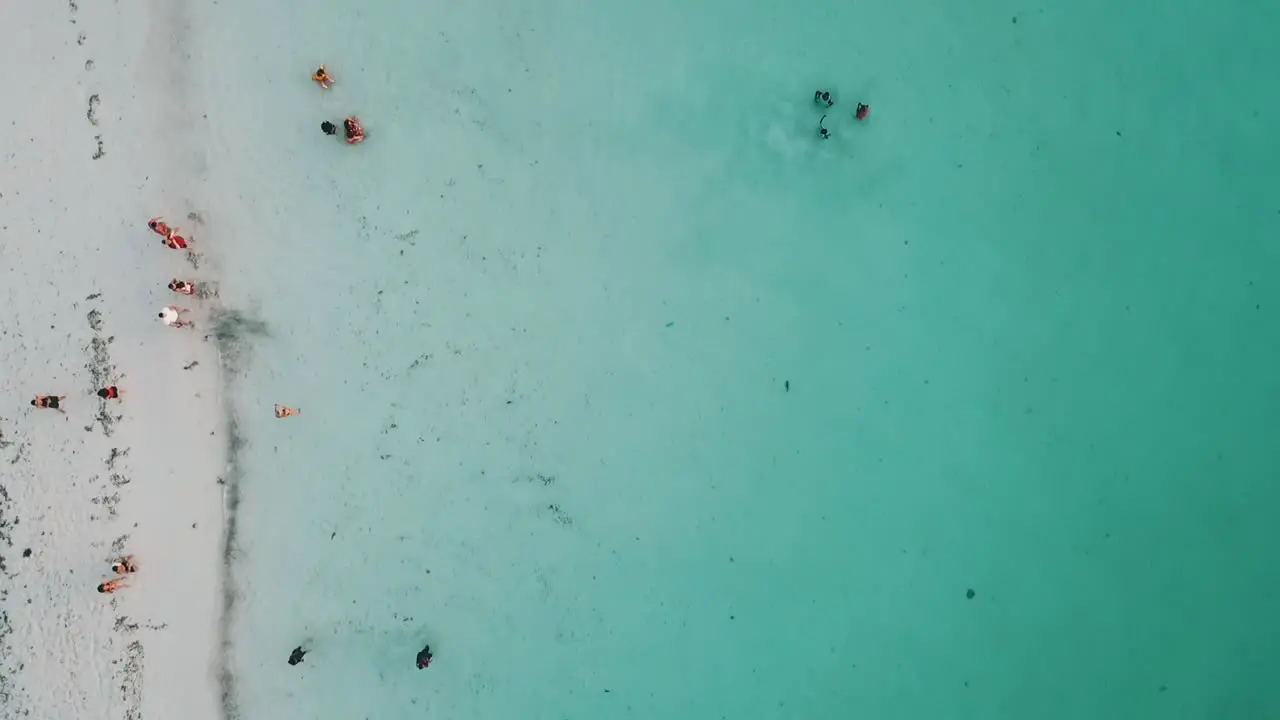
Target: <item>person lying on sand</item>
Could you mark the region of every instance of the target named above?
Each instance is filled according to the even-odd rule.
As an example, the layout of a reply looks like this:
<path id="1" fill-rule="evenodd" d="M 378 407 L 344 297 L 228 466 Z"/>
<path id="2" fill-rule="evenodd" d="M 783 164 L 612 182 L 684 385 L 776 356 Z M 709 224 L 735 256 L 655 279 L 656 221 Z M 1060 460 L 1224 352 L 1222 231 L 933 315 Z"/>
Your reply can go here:
<path id="1" fill-rule="evenodd" d="M 105 594 L 110 594 L 127 587 L 126 578 L 122 577 L 103 582 L 97 586 L 97 592 Z"/>
<path id="2" fill-rule="evenodd" d="M 177 293 L 187 295 L 195 295 L 196 291 L 195 283 L 174 279 L 167 285 L 169 289 Z"/>
<path id="3" fill-rule="evenodd" d="M 185 321 L 180 319 L 180 315 L 189 312 L 189 310 L 175 306 L 165 306 L 157 316 L 168 326 L 178 328 L 194 325 L 191 321 Z"/>
<path id="4" fill-rule="evenodd" d="M 298 665 L 304 661 L 304 658 L 308 651 L 303 649 L 300 645 L 292 651 L 287 663 L 292 666 Z"/>
<path id="5" fill-rule="evenodd" d="M 50 396 L 38 395 L 31 401 L 31 405 L 43 409 L 54 409 L 64 413 L 66 412 L 60 406 L 60 401 L 66 398 L 66 396 Z"/>
<path id="6" fill-rule="evenodd" d="M 109 386 L 98 390 L 96 393 L 101 399 L 119 399 L 121 392 L 117 386 Z"/>
<path id="7" fill-rule="evenodd" d="M 326 90 L 330 88 L 334 81 L 333 77 L 329 74 L 324 65 L 320 65 L 312 77 L 312 80 L 319 84 L 321 88 Z"/>
<path id="8" fill-rule="evenodd" d="M 137 566 L 132 555 L 128 555 L 117 560 L 111 564 L 112 571 L 122 576 L 137 572 Z"/>
<path id="9" fill-rule="evenodd" d="M 293 416 L 300 415 L 301 410 L 288 407 L 278 404 L 274 406 L 275 417 L 280 418 L 285 418 Z"/>
<path id="10" fill-rule="evenodd" d="M 430 666 L 433 656 L 430 650 L 430 646 L 426 645 L 417 655 L 416 660 L 416 665 L 418 669 L 424 669 Z"/>
<path id="11" fill-rule="evenodd" d="M 168 236 L 161 242 L 170 249 L 179 250 L 187 249 L 189 246 L 189 242 L 186 238 L 175 233 Z"/>

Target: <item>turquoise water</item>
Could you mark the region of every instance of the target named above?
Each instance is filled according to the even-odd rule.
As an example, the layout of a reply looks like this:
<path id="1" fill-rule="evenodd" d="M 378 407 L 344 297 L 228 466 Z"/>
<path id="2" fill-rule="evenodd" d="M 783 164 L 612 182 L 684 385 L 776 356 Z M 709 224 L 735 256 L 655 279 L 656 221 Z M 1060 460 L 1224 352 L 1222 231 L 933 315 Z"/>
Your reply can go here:
<path id="1" fill-rule="evenodd" d="M 1269 509 L 1277 499 L 1274 442 L 1280 209 L 1272 197 L 1279 146 L 1269 138 L 1280 104 L 1270 87 L 1280 9 L 1257 2 L 1065 6 L 811 3 L 473 4 L 371 2 L 297 8 L 226 1 L 192 11 L 192 85 L 203 99 L 208 188 L 198 193 L 209 272 L 221 277 L 223 303 L 266 328 L 232 325 L 230 395 L 243 445 L 234 554 L 233 692 L 241 717 L 728 718 L 1001 718 L 1264 717 L 1280 711 L 1266 684 L 1277 671 Z M 370 140 L 349 149 L 317 128 L 356 112 Z M 820 141 L 814 89 L 837 94 Z M 324 61 L 339 84 L 323 94 L 306 77 Z M 437 663 L 419 673 L 412 656 L 428 641 Z M 276 401 L 304 410 L 284 423 L 270 417 Z M 298 668 L 284 662 L 300 642 L 312 651 Z M 859 99 L 874 107 L 865 124 L 849 118 Z"/>

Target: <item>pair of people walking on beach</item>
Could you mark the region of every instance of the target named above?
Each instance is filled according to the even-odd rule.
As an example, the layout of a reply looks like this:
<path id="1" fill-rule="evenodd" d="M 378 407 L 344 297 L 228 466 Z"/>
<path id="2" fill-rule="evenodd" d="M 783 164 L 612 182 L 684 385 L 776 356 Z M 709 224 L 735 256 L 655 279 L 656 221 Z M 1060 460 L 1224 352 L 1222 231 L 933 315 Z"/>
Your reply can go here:
<path id="1" fill-rule="evenodd" d="M 180 250 L 189 248 L 190 241 L 180 234 L 181 228 L 171 227 L 159 217 L 155 217 L 148 221 L 148 227 L 154 232 L 162 236 L 162 243 L 171 249 Z"/>
<path id="2" fill-rule="evenodd" d="M 343 120 L 342 124 L 345 142 L 350 145 L 360 144 L 365 138 L 365 132 L 358 117 L 352 116 Z M 312 80 L 318 84 L 324 91 L 331 88 L 335 81 L 324 65 L 320 65 L 312 76 Z M 337 134 L 338 126 L 332 122 L 326 120 L 321 123 L 322 132 L 327 135 L 332 136 Z"/>

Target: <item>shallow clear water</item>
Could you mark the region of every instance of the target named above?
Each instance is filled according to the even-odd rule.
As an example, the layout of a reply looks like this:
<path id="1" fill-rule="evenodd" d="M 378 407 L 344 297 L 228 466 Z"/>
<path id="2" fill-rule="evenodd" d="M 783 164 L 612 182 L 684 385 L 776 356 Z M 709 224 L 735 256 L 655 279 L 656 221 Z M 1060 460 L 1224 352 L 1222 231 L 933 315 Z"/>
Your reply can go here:
<path id="1" fill-rule="evenodd" d="M 231 390 L 243 437 L 233 663 L 244 717 L 727 717 L 1259 717 L 1280 711 L 1264 684 L 1275 671 L 1271 532 L 1276 325 L 1274 169 L 1277 99 L 1267 88 L 1278 53 L 1268 34 L 1280 11 L 1264 4 L 1156 4 L 1121 12 L 1100 1 L 1044 10 L 994 1 L 961 10 L 908 1 L 885 9 L 834 3 L 483 4 L 372 2 L 329 8 L 222 2 L 193 12 L 195 79 L 208 105 L 209 188 L 204 233 L 225 304 L 265 323 L 266 336 L 247 335 Z M 370 139 L 350 149 L 317 129 L 352 112 L 363 117 Z M 817 139 L 816 87 L 835 91 L 828 142 Z M 339 85 L 323 94 L 306 80 L 315 63 L 327 62 Z M 412 658 L 428 641 L 437 664 L 418 673 Z M 285 423 L 270 417 L 276 401 L 304 409 Z M 874 106 L 868 123 L 849 118 L 858 99 Z M 299 668 L 284 660 L 302 642 L 312 650 Z"/>

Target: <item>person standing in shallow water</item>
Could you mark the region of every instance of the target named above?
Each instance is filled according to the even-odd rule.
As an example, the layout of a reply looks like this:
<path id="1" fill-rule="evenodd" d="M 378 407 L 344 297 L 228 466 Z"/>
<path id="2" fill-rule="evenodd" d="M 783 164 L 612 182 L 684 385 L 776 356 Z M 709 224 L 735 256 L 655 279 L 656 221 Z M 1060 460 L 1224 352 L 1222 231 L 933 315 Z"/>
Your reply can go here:
<path id="1" fill-rule="evenodd" d="M 305 656 L 308 651 L 304 650 L 300 645 L 292 651 L 288 661 L 289 665 L 294 666 L 303 662 Z"/>
<path id="2" fill-rule="evenodd" d="M 430 650 L 430 646 L 426 645 L 417 655 L 416 660 L 416 665 L 418 669 L 426 669 L 431 663 L 433 656 Z"/>

